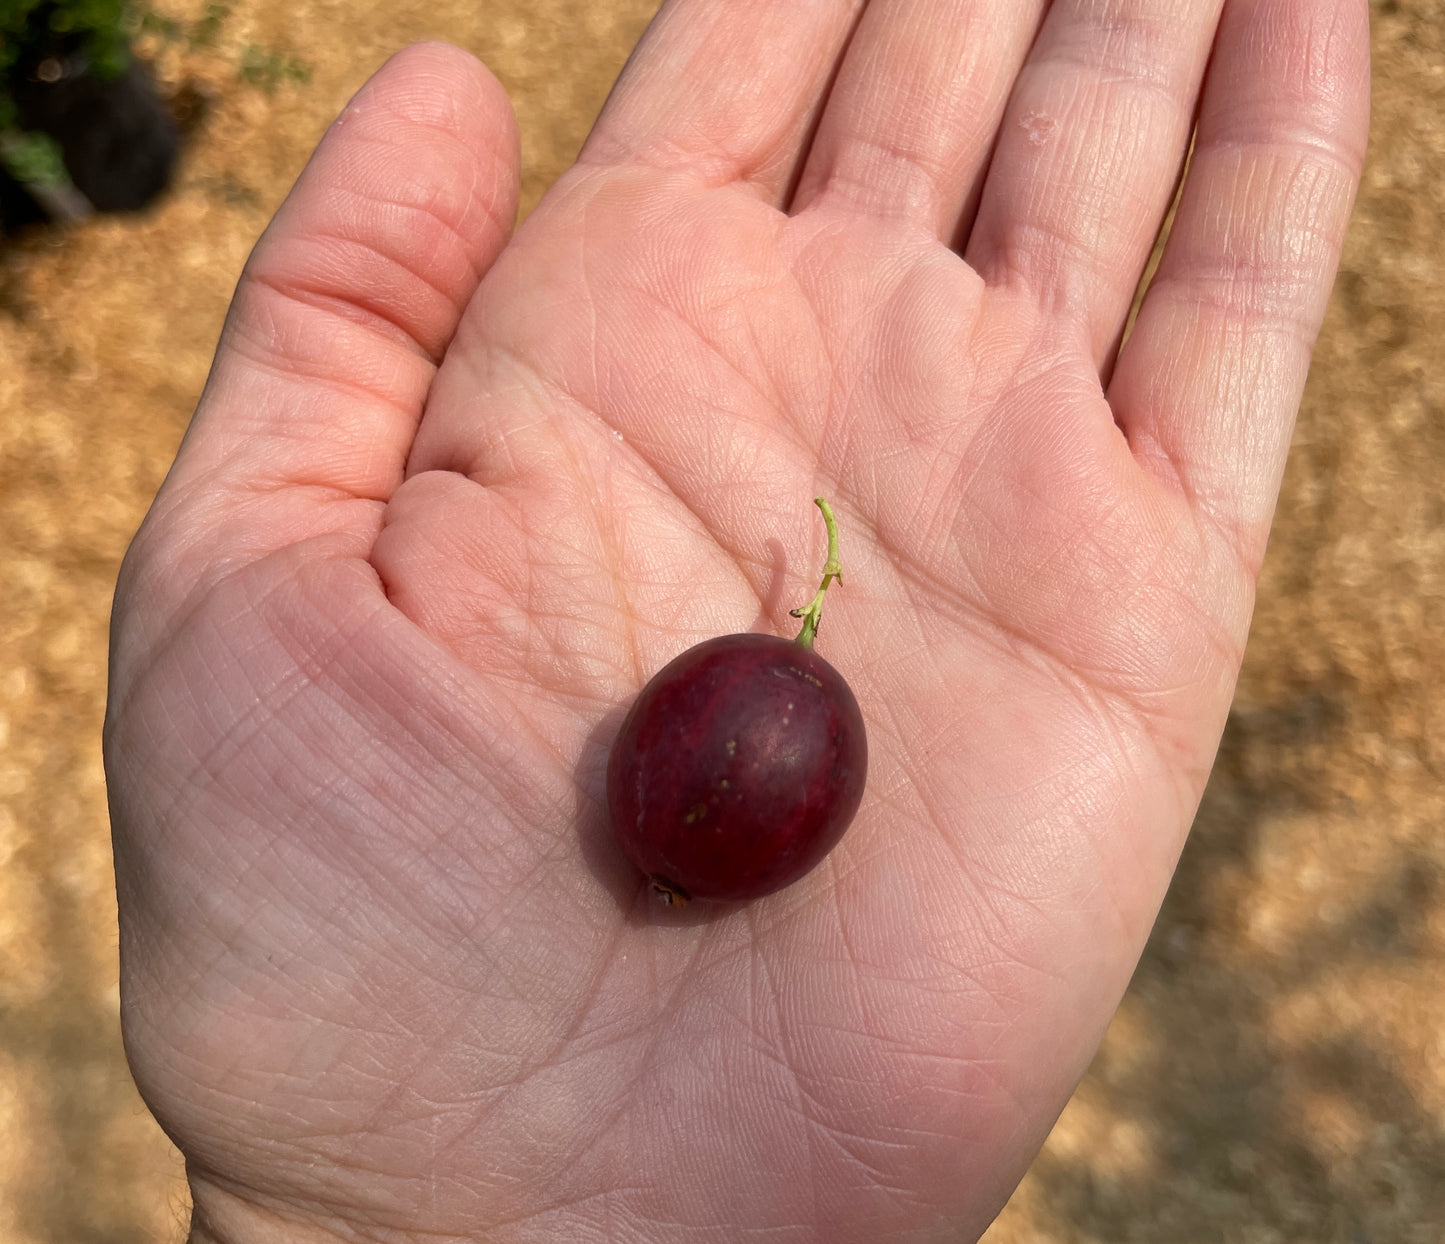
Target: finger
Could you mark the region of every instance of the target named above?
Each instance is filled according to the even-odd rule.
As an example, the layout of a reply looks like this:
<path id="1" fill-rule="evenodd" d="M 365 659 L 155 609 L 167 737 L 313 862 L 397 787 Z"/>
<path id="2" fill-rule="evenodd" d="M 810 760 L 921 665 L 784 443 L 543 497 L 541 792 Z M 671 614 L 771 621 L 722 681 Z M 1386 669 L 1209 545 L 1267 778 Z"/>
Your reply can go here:
<path id="1" fill-rule="evenodd" d="M 770 202 L 782 203 L 794 181 L 803 146 L 821 106 L 839 54 L 864 0 L 726 0 L 671 0 L 661 10 L 627 64 L 581 154 L 579 163 L 613 165 L 638 162 L 689 172 L 713 184 L 744 183 Z"/>
<path id="2" fill-rule="evenodd" d="M 1323 317 L 1363 161 L 1368 125 L 1369 89 L 1368 15 L 1365 0 L 1232 0 L 1226 5 L 1203 101 L 1195 146 L 1172 231 L 1110 386 L 1109 399 L 1137 458 L 1223 527 L 1252 569 L 1261 555 L 1315 338 Z"/>
<path id="3" fill-rule="evenodd" d="M 476 60 L 455 48 L 429 43 L 397 54 L 366 84 L 333 125 L 247 263 L 226 323 L 205 393 L 159 505 L 189 504 L 195 512 L 187 528 L 207 561 L 255 557 L 316 533 L 377 525 L 377 506 L 399 483 L 432 375 L 479 280 L 507 239 L 515 211 L 517 170 L 515 122 L 501 86 Z"/>
<path id="4" fill-rule="evenodd" d="M 1103 371 L 1112 359 L 1137 285 L 1179 177 L 1221 0 L 1059 0 L 1051 8 L 1009 104 L 965 256 L 989 284 L 1020 284 L 1049 312 L 1077 326 L 1096 365 Z"/>
<path id="5" fill-rule="evenodd" d="M 942 239 L 952 240 L 961 216 L 967 216 L 1011 85 L 1037 27 L 1043 0 L 1020 0 L 1001 7 L 972 0 L 873 0 L 861 19 L 822 118 L 792 209 L 798 212 L 821 201 L 843 204 L 851 211 L 923 228 Z"/>

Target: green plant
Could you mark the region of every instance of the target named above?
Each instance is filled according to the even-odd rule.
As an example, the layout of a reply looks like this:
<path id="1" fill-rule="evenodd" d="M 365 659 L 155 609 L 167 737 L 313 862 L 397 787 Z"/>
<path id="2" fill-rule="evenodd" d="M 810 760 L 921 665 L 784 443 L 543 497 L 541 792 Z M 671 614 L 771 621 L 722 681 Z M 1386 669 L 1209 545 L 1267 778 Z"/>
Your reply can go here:
<path id="1" fill-rule="evenodd" d="M 16 111 L 10 88 L 11 76 L 20 62 L 59 36 L 75 36 L 96 74 L 115 77 L 125 70 L 129 57 L 126 34 L 128 15 L 128 0 L 0 0 L 0 130 L 10 129 L 17 123 Z"/>
<path id="2" fill-rule="evenodd" d="M 210 0 L 201 16 L 189 23 L 155 10 L 143 0 L 136 0 L 129 7 L 128 27 L 133 35 L 153 37 L 166 44 L 181 44 L 187 49 L 214 47 L 224 23 L 231 13 L 232 5 L 224 0 Z"/>
<path id="3" fill-rule="evenodd" d="M 0 164 L 14 177 L 21 182 L 38 187 L 54 187 L 67 184 L 69 180 L 58 144 L 47 135 L 35 133 L 10 133 L 0 138 Z"/>
<path id="4" fill-rule="evenodd" d="M 279 51 L 250 45 L 245 48 L 238 71 L 240 80 L 260 87 L 268 93 L 273 91 L 284 81 L 303 83 L 310 81 L 311 69 L 305 62 Z"/>
<path id="5" fill-rule="evenodd" d="M 221 27 L 231 10 L 232 5 L 224 0 L 212 0 L 206 6 L 203 16 L 196 21 L 190 30 L 190 40 L 193 46 L 208 47 L 215 43 Z"/>

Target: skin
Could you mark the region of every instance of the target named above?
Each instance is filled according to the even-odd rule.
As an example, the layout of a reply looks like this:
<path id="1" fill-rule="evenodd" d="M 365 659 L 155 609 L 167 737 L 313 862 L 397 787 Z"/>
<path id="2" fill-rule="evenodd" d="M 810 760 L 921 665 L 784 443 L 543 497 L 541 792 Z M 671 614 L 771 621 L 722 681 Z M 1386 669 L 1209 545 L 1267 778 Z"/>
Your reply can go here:
<path id="1" fill-rule="evenodd" d="M 1361 167 L 1369 92 L 1364 0 L 799 0 L 672 0 L 630 61 L 580 159 L 514 237 L 516 125 L 497 81 L 461 51 L 429 44 L 397 55 L 347 107 L 249 260 L 194 425 L 125 565 L 117 594 L 107 746 L 121 920 L 123 1025 L 137 1084 L 188 1160 L 196 1241 L 955 1241 L 981 1233 L 1022 1174 L 1087 1063 L 1139 956 L 1202 790 L 1232 694 L 1286 448 Z M 870 732 L 870 782 L 843 846 L 799 885 L 744 907 L 660 909 L 611 843 L 601 804 L 606 747 L 631 696 L 667 659 L 708 635 L 751 628 L 786 633 L 824 554 L 813 496 L 834 502 L 847 556 L 817 647 L 853 685 Z M 1120 351 L 1130 301 L 1176 184 L 1197 111 L 1198 137 L 1163 264 Z"/>

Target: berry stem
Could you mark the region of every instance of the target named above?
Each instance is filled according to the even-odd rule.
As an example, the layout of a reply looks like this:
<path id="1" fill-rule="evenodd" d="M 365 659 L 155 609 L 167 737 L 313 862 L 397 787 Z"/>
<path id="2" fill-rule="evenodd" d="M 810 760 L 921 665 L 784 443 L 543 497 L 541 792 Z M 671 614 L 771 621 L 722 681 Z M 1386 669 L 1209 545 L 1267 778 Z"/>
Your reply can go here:
<path id="1" fill-rule="evenodd" d="M 790 611 L 791 616 L 803 619 L 803 625 L 795 641 L 803 648 L 812 650 L 820 619 L 825 593 L 834 580 L 842 581 L 842 570 L 838 556 L 838 533 L 835 518 L 830 505 L 824 497 L 817 497 L 813 500 L 822 513 L 827 533 L 827 557 L 823 570 L 821 585 L 811 601 L 806 605 Z"/>

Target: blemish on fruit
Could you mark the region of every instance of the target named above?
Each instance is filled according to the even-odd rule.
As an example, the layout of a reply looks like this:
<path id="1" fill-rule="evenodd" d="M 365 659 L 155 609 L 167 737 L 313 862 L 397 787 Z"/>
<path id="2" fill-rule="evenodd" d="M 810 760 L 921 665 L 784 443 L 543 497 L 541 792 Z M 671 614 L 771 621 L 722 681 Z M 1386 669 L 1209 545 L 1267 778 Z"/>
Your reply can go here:
<path id="1" fill-rule="evenodd" d="M 685 891 L 663 878 L 659 877 L 651 877 L 649 883 L 652 893 L 658 897 L 664 905 L 682 907 L 688 903 L 689 897 Z"/>

